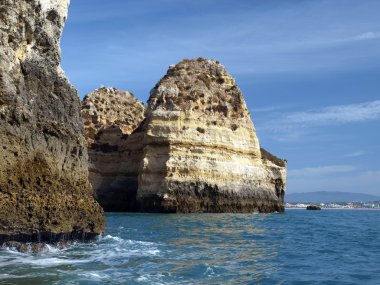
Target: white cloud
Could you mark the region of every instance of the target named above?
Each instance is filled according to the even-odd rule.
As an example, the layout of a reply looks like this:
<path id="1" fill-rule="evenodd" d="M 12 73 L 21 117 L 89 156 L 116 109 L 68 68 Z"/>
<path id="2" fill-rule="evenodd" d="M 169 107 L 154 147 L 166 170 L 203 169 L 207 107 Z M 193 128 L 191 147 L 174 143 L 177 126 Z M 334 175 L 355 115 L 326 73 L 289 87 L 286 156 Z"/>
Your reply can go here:
<path id="1" fill-rule="evenodd" d="M 324 108 L 320 110 L 307 112 L 302 112 L 291 114 L 285 117 L 285 121 L 289 124 L 325 125 L 340 124 L 368 121 L 380 119 L 380 100 L 375 100 L 375 101 L 356 104 L 344 105 L 338 105 Z"/>
<path id="2" fill-rule="evenodd" d="M 284 104 L 280 105 L 277 105 L 265 106 L 257 108 L 255 107 L 250 109 L 249 111 L 254 114 L 257 113 L 271 113 L 275 111 L 283 110 L 295 107 L 296 106 L 298 106 L 295 104 Z"/>
<path id="3" fill-rule="evenodd" d="M 346 157 L 357 157 L 365 155 L 367 153 L 364 151 L 361 150 L 351 153 L 348 154 L 344 156 Z"/>
<path id="4" fill-rule="evenodd" d="M 360 34 L 348 39 L 349 40 L 354 40 L 352 41 L 358 40 L 362 40 L 379 39 L 380 37 L 380 32 L 368 32 Z"/>
<path id="5" fill-rule="evenodd" d="M 354 104 L 329 106 L 324 108 L 302 112 L 297 112 L 279 115 L 278 114 L 272 119 L 267 120 L 260 125 L 259 131 L 268 131 L 277 135 L 276 140 L 285 140 L 289 141 L 294 140 L 316 131 L 316 129 L 310 127 L 336 126 L 351 123 L 360 123 L 378 120 L 380 120 L 380 100 Z"/>
<path id="6" fill-rule="evenodd" d="M 311 176 L 316 177 L 314 176 L 328 175 L 340 173 L 346 173 L 351 172 L 356 170 L 356 167 L 352 165 L 330 165 L 328 166 L 324 166 L 305 168 L 290 170 L 288 172 L 288 176 L 291 177 L 302 177 Z"/>
<path id="7" fill-rule="evenodd" d="M 377 64 L 380 58 L 379 48 L 380 41 L 373 41 L 380 36 L 380 25 L 377 12 L 380 6 L 379 1 L 369 1 L 364 5 L 358 1 L 350 0 L 345 7 L 335 1 L 304 1 L 300 2 L 284 1 L 259 5 L 246 1 L 239 1 L 232 7 L 226 8 L 228 1 L 220 1 L 217 8 L 212 0 L 202 1 L 202 8 L 194 1 L 176 1 L 172 0 L 158 1 L 98 1 L 91 5 L 82 4 L 90 1 L 78 1 L 72 5 L 68 26 L 72 25 L 72 29 L 66 29 L 64 37 L 73 37 L 69 45 L 63 45 L 64 56 L 63 63 L 69 75 L 82 68 L 86 70 L 87 77 L 78 79 L 79 84 L 84 81 L 92 82 L 99 77 L 112 79 L 121 75 L 125 78 L 145 78 L 149 75 L 155 77 L 155 72 L 186 57 L 191 58 L 201 56 L 219 59 L 223 63 L 227 65 L 231 73 L 236 74 L 265 75 L 298 72 L 330 72 L 366 69 Z M 80 25 L 87 22 L 91 23 L 86 31 Z M 124 69 L 124 66 L 134 66 L 133 70 Z M 70 48 L 72 56 L 64 57 Z M 108 46 L 113 51 L 105 52 Z M 363 40 L 363 44 L 353 44 Z M 209 7 L 215 8 L 210 12 Z M 187 7 L 185 12 L 182 7 Z"/>

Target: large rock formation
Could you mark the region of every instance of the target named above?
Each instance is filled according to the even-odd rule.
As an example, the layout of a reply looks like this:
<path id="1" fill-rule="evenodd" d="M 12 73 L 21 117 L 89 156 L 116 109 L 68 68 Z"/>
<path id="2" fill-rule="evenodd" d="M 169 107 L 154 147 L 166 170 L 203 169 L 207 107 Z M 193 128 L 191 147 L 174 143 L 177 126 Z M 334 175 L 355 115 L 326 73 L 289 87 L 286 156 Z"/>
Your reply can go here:
<path id="1" fill-rule="evenodd" d="M 166 74 L 151 92 L 148 104 L 147 117 L 143 127 L 145 133 L 144 140 L 144 155 L 139 176 L 138 199 L 142 210 L 166 212 L 241 212 L 258 211 L 262 212 L 283 211 L 283 200 L 286 178 L 286 162 L 276 158 L 263 150 L 263 154 L 248 110 L 242 94 L 233 79 L 222 65 L 216 61 L 201 59 L 185 60 L 175 66 L 171 66 Z"/>
<path id="2" fill-rule="evenodd" d="M 143 133 L 139 132 L 137 129 L 144 119 L 145 106 L 130 93 L 112 88 L 100 88 L 85 96 L 82 103 L 82 116 L 85 127 L 85 134 L 88 142 L 90 181 L 94 190 L 95 197 L 106 211 L 134 211 L 138 209 L 136 201 L 136 193 L 138 185 L 138 172 L 142 156 L 142 143 Z"/>
<path id="3" fill-rule="evenodd" d="M 0 5 L 0 143 L 0 243 L 11 240 L 16 241 L 35 241 L 54 242 L 62 240 L 83 240 L 92 238 L 103 231 L 104 225 L 103 211 L 93 198 L 88 178 L 87 152 L 80 115 L 80 102 L 75 89 L 71 86 L 60 67 L 60 52 L 59 43 L 61 34 L 67 15 L 69 0 L 1 0 Z"/>
<path id="4" fill-rule="evenodd" d="M 215 61 L 200 59 L 186 60 L 169 68 L 167 75 L 151 91 L 145 120 L 143 104 L 128 93 L 109 88 L 102 88 L 86 96 L 82 104 L 82 115 L 84 120 L 90 155 L 90 180 L 94 188 L 97 198 L 107 211 L 135 210 L 165 212 L 241 212 L 258 211 L 262 212 L 283 211 L 283 202 L 286 179 L 286 161 L 279 159 L 260 147 L 252 121 L 242 94 L 233 79 L 222 65 Z"/>

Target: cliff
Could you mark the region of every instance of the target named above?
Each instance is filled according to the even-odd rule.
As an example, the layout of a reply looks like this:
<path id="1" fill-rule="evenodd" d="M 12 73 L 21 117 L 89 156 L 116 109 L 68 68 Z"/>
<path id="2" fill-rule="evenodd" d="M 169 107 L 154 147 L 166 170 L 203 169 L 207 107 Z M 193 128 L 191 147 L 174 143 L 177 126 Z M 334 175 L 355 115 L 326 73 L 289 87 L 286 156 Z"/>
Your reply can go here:
<path id="1" fill-rule="evenodd" d="M 256 132 L 243 96 L 235 81 L 222 65 L 216 61 L 201 59 L 185 60 L 175 66 L 171 66 L 166 74 L 152 90 L 148 103 L 147 119 L 144 123 L 144 154 L 139 176 L 139 183 L 137 197 L 142 210 L 165 212 L 245 212 L 256 211 L 263 212 L 284 211 L 283 200 L 286 181 L 286 162 L 276 158 L 263 150 L 262 154 Z"/>
<path id="2" fill-rule="evenodd" d="M 69 0 L 2 0 L 0 6 L 0 150 L 0 243 L 11 240 L 25 242 L 37 241 L 52 242 L 63 240 L 84 240 L 93 238 L 104 230 L 103 211 L 93 198 L 88 178 L 87 152 L 80 115 L 80 102 L 76 91 L 70 84 L 60 66 L 60 52 L 59 43 L 69 4 Z"/>
<path id="3" fill-rule="evenodd" d="M 138 209 L 136 198 L 136 193 L 138 185 L 138 172 L 140 163 L 142 159 L 142 140 L 143 134 L 136 130 L 144 119 L 145 106 L 130 93 L 112 88 L 100 88 L 85 96 L 82 102 L 82 116 L 85 128 L 85 133 L 87 140 L 89 156 L 89 177 L 97 200 L 106 211 L 133 211 Z"/>

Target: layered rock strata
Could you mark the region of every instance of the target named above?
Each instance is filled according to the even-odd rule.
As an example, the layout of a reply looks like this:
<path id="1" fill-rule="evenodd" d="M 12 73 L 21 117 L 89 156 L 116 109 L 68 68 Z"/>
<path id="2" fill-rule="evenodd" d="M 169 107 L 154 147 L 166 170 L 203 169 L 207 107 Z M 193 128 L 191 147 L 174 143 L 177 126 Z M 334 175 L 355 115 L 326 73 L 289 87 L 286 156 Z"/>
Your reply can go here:
<path id="1" fill-rule="evenodd" d="M 104 228 L 103 210 L 93 198 L 88 176 L 87 152 L 80 115 L 80 102 L 75 89 L 71 86 L 60 67 L 60 52 L 59 43 L 61 34 L 67 15 L 69 0 L 2 0 L 0 6 L 0 162 L 0 243 L 12 241 L 17 242 L 56 242 L 64 240 L 84 240 L 91 239 L 102 232 Z"/>
<path id="2" fill-rule="evenodd" d="M 100 88 L 85 96 L 82 102 L 82 116 L 84 123 L 89 155 L 89 163 L 90 181 L 93 187 L 95 197 L 106 211 L 134 211 L 139 209 L 136 200 L 136 195 L 138 184 L 138 174 L 140 163 L 142 159 L 142 144 L 143 134 L 137 129 L 144 119 L 145 106 L 130 93 L 112 88 Z"/>
<path id="3" fill-rule="evenodd" d="M 231 76 L 222 65 L 216 61 L 201 59 L 185 60 L 175 66 L 171 66 L 166 74 L 152 90 L 148 103 L 147 118 L 143 125 L 144 133 L 144 150 L 143 159 L 139 173 L 139 182 L 137 195 L 141 210 L 163 212 L 245 212 L 256 211 L 263 212 L 284 211 L 283 200 L 286 181 L 286 162 L 275 157 L 260 148 L 259 141 L 242 93 Z"/>

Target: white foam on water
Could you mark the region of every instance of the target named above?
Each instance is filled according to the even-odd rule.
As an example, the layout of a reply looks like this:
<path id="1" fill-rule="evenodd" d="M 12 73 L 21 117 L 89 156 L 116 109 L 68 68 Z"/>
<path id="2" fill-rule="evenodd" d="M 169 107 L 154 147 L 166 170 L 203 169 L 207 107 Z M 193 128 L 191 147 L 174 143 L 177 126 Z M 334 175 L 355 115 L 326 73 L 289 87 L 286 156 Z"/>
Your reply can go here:
<path id="1" fill-rule="evenodd" d="M 99 241 L 104 241 L 111 240 L 120 242 L 124 240 L 123 239 L 119 237 L 116 237 L 111 235 L 107 235 L 103 237 L 104 236 L 101 236 L 99 237 Z"/>
<path id="2" fill-rule="evenodd" d="M 155 250 L 148 250 L 147 253 L 151 255 L 155 255 L 154 256 L 159 254 L 161 251 L 157 249 Z"/>
<path id="3" fill-rule="evenodd" d="M 139 241 L 131 240 L 126 240 L 127 243 L 132 244 L 147 246 L 155 246 L 159 245 L 158 243 L 150 242 Z"/>
<path id="4" fill-rule="evenodd" d="M 117 236 L 108 235 L 98 238 L 98 241 L 90 244 L 82 243 L 73 244 L 63 249 L 61 249 L 47 244 L 45 252 L 36 253 L 30 252 L 22 253 L 13 248 L 4 248 L 0 249 L 3 253 L 0 252 L 0 266 L 30 266 L 34 268 L 51 268 L 63 265 L 70 265 L 83 264 L 95 262 L 99 262 L 109 266 L 119 265 L 128 262 L 129 258 L 140 257 L 158 256 L 161 252 L 159 249 L 159 244 L 152 242 L 140 241 L 125 239 Z M 91 277 L 97 278 L 96 273 L 91 273 L 96 274 Z"/>
<path id="5" fill-rule="evenodd" d="M 35 257 L 31 257 L 29 258 L 25 258 L 18 261 L 18 263 L 20 263 L 44 267 L 54 267 L 58 265 L 69 265 L 76 264 L 85 263 L 89 262 L 87 260 L 67 259 L 60 258 L 56 257 L 49 257 L 43 258 Z"/>
<path id="6" fill-rule="evenodd" d="M 24 278 L 29 278 L 33 276 L 34 275 L 29 274 L 23 275 L 18 275 L 4 274 L 0 274 L 0 281 L 3 280 L 13 279 Z"/>
<path id="7" fill-rule="evenodd" d="M 145 274 L 140 276 L 135 280 L 138 282 L 142 282 L 148 284 L 163 285 L 174 284 L 172 283 L 164 282 L 162 281 L 163 277 L 166 277 L 162 274 L 154 274 L 156 275 L 150 274 Z"/>
<path id="8" fill-rule="evenodd" d="M 63 251 L 59 249 L 52 247 L 48 251 L 40 253 L 34 253 L 30 252 L 22 253 L 14 249 L 4 248 L 5 257 L 4 255 L 0 260 L 0 267 L 8 266 L 17 265 L 17 266 L 21 264 L 39 267 L 54 267 L 58 265 L 67 265 L 83 263 L 89 262 L 86 260 L 82 260 L 65 257 L 67 256 L 62 255 Z"/>
<path id="9" fill-rule="evenodd" d="M 150 280 L 145 276 L 143 275 L 139 277 L 138 276 L 137 281 L 141 282 L 148 281 Z"/>
<path id="10" fill-rule="evenodd" d="M 213 269 L 212 269 L 209 265 L 206 269 L 205 273 L 203 274 L 209 276 L 210 277 L 215 275 L 215 273 Z"/>
<path id="11" fill-rule="evenodd" d="M 46 244 L 47 252 L 52 253 L 56 253 L 61 251 L 63 250 L 57 247 Z"/>
<path id="12" fill-rule="evenodd" d="M 90 279 L 94 281 L 100 281 L 106 279 L 111 280 L 111 276 L 107 274 L 98 272 L 83 272 L 85 273 L 81 273 L 77 275 L 80 276 Z"/>
<path id="13" fill-rule="evenodd" d="M 203 264 L 206 266 L 206 271 L 203 273 L 208 277 L 220 277 L 220 274 L 216 274 L 214 270 L 215 269 L 219 267 L 217 266 L 212 266 L 207 263 Z"/>
<path id="14" fill-rule="evenodd" d="M 13 255 L 25 255 L 25 253 L 20 253 L 22 252 L 17 251 L 15 247 L 4 247 L 6 246 L 2 247 L 2 249 L 8 253 L 12 254 Z"/>
<path id="15" fill-rule="evenodd" d="M 13 276 L 9 274 L 0 274 L 0 280 L 4 279 L 13 278 Z"/>
<path id="16" fill-rule="evenodd" d="M 56 253 L 62 250 L 62 249 L 59 248 L 51 245 L 46 244 L 45 243 L 43 248 L 41 251 L 37 253 L 33 252 L 31 243 L 27 243 L 27 251 L 25 252 L 21 252 L 16 249 L 16 247 L 13 247 L 3 246 L 2 249 L 13 255 L 18 255 L 27 256 L 32 254 L 36 255 L 40 255 L 52 253 Z"/>

